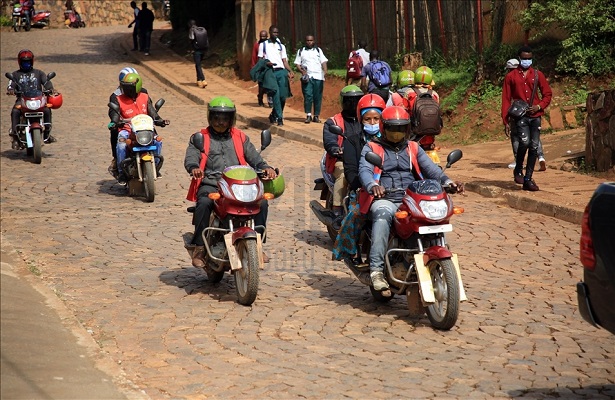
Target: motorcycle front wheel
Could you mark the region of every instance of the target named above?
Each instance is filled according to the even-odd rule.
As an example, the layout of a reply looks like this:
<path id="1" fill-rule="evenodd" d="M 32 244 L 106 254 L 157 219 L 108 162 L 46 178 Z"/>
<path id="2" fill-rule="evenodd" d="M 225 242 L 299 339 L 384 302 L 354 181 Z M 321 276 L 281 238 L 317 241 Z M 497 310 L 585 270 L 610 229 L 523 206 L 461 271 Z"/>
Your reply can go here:
<path id="1" fill-rule="evenodd" d="M 238 298 L 238 302 L 243 305 L 250 306 L 255 300 L 257 295 L 259 283 L 259 255 L 257 249 L 257 244 L 255 239 L 245 239 L 239 241 L 236 246 L 238 255 L 241 262 L 242 268 L 234 272 L 236 290 Z"/>
<path id="2" fill-rule="evenodd" d="M 20 22 L 18 18 L 13 18 L 13 28 L 15 32 L 19 32 L 21 28 Z"/>
<path id="3" fill-rule="evenodd" d="M 143 165 L 143 180 L 145 196 L 147 202 L 153 202 L 155 197 L 155 183 L 154 178 L 155 170 L 152 162 L 146 161 Z"/>
<path id="4" fill-rule="evenodd" d="M 31 133 L 33 144 L 33 156 L 35 164 L 41 164 L 42 160 L 42 132 L 40 128 L 32 129 Z"/>
<path id="5" fill-rule="evenodd" d="M 451 259 L 430 260 L 427 265 L 430 272 L 436 302 L 426 308 L 427 315 L 433 327 L 442 330 L 449 330 L 454 326 L 458 318 L 460 299 L 459 282 L 454 264 Z"/>

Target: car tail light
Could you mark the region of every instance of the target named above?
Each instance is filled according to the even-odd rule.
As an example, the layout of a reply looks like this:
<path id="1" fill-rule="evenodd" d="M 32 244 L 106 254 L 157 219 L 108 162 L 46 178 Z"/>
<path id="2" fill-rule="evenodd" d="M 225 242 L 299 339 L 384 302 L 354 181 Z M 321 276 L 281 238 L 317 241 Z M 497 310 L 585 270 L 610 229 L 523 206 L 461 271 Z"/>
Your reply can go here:
<path id="1" fill-rule="evenodd" d="M 586 207 L 583 215 L 580 245 L 580 259 L 583 266 L 587 269 L 593 271 L 595 267 L 596 263 L 594 251 L 593 242 L 591 236 L 590 224 L 589 219 L 589 203 Z"/>

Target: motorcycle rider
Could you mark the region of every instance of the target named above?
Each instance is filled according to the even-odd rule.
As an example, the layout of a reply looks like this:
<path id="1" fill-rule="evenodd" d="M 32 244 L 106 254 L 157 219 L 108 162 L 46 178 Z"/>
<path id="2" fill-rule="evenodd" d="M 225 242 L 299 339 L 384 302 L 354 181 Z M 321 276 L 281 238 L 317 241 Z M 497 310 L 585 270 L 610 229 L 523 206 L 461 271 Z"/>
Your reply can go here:
<path id="1" fill-rule="evenodd" d="M 396 91 L 389 96 L 389 101 L 387 102 L 387 106 L 394 105 L 403 107 L 411 114 L 410 106 L 408 98 L 408 94 L 414 91 L 415 82 L 414 81 L 414 72 L 409 70 L 403 70 L 398 73 L 397 80 L 397 84 Z"/>
<path id="2" fill-rule="evenodd" d="M 453 182 L 427 155 L 423 149 L 415 142 L 409 140 L 410 117 L 403 107 L 391 106 L 384 109 L 382 113 L 382 137 L 377 137 L 363 147 L 359 168 L 360 181 L 363 187 L 359 197 L 361 212 L 365 214 L 369 213 L 369 217 L 372 221 L 372 241 L 369 256 L 370 275 L 374 289 L 378 291 L 387 290 L 389 286 L 383 275 L 384 261 L 393 216 L 401 203 L 404 195 L 403 191 L 386 192 L 387 188 L 400 188 L 405 189 L 413 181 L 427 178 L 437 180 L 443 184 L 451 185 L 451 192 L 463 192 L 463 184 L 459 182 Z M 375 173 L 375 167 L 364 158 L 368 152 L 374 152 L 382 157 L 383 171 Z"/>
<path id="3" fill-rule="evenodd" d="M 113 103 L 118 104 L 121 113 L 118 113 L 112 109 L 108 110 L 111 121 L 108 126 L 109 130 L 117 129 L 118 131 L 116 150 L 116 158 L 118 171 L 117 180 L 121 185 L 125 185 L 128 179 L 121 167 L 121 163 L 126 157 L 126 139 L 128 139 L 130 134 L 130 127 L 126 124 L 121 124 L 120 119 L 128 119 L 140 114 L 147 114 L 154 120 L 154 124 L 160 126 L 164 126 L 169 122 L 161 119 L 153 105 L 151 100 L 148 94 L 142 91 L 142 80 L 139 74 L 133 73 L 127 73 L 120 82 L 120 95 L 115 97 Z M 156 151 L 156 155 L 160 155 L 162 150 L 162 141 L 155 141 Z"/>
<path id="4" fill-rule="evenodd" d="M 192 266 L 201 268 L 205 266 L 204 255 L 204 244 L 202 236 L 203 230 L 209 226 L 210 216 L 215 202 L 209 198 L 208 194 L 218 191 L 217 183 L 221 175 L 214 172 L 222 172 L 225 168 L 236 165 L 249 165 L 253 168 L 265 171 L 266 175 L 265 179 L 274 179 L 277 175 L 275 171 L 261 156 L 244 132 L 235 127 L 236 117 L 236 109 L 234 103 L 228 97 L 220 96 L 214 98 L 209 102 L 207 118 L 209 126 L 205 129 L 192 135 L 189 140 L 184 162 L 185 170 L 196 180 L 201 180 L 198 188 L 196 205 L 193 217 L 193 223 L 195 227 L 192 243 L 195 247 L 192 253 Z M 268 207 L 268 200 L 262 199 L 260 213 L 254 217 L 255 225 L 266 226 Z M 198 148 L 194 141 L 196 135 L 202 135 L 203 148 Z M 204 168 L 200 165 L 206 157 Z M 268 257 L 264 254 L 264 260 L 268 261 Z"/>
<path id="5" fill-rule="evenodd" d="M 340 228 L 343 217 L 343 210 L 342 203 L 347 193 L 347 182 L 344 175 L 344 166 L 342 161 L 343 155 L 343 137 L 331 132 L 329 128 L 333 125 L 340 126 L 347 137 L 361 134 L 362 130 L 362 125 L 360 121 L 357 117 L 357 105 L 363 94 L 362 90 L 356 85 L 348 85 L 343 88 L 340 93 L 340 100 L 342 107 L 342 111 L 325 121 L 323 128 L 323 143 L 326 153 L 325 167 L 327 172 L 333 176 L 335 180 L 333 191 L 333 228 L 337 230 Z"/>
<path id="6" fill-rule="evenodd" d="M 117 161 L 117 156 L 116 149 L 118 140 L 118 136 L 119 130 L 117 125 L 112 123 L 109 128 L 110 134 L 110 141 L 112 154 L 113 158 L 108 169 L 113 176 L 117 178 L 118 174 Z M 130 67 L 125 67 L 120 71 L 119 76 L 119 82 L 121 83 L 124 78 L 127 74 L 132 73 L 138 74 L 137 69 Z M 119 104 L 116 97 L 121 95 L 121 89 L 119 84 L 115 91 L 111 94 L 109 98 L 109 102 Z M 110 120 L 112 120 L 115 113 L 116 112 L 109 107 L 108 115 Z M 141 90 L 142 93 L 148 93 L 146 89 L 142 87 Z"/>
<path id="7" fill-rule="evenodd" d="M 370 93 L 360 98 L 357 107 L 357 117 L 362 123 L 362 132 L 358 135 L 352 135 L 344 139 L 343 144 L 344 152 L 343 157 L 344 175 L 348 183 L 350 202 L 347 215 L 343 219 L 333 250 L 334 259 L 352 258 L 359 253 L 356 246 L 364 220 L 358 206 L 356 192 L 361 186 L 359 175 L 359 164 L 362 150 L 365 144 L 374 138 L 381 136 L 380 129 L 381 115 L 386 106 L 385 102 L 379 95 Z"/>
<path id="8" fill-rule="evenodd" d="M 46 92 L 53 92 L 54 90 L 51 81 L 47 79 L 47 74 L 40 70 L 33 68 L 34 60 L 34 55 L 29 49 L 23 49 L 18 54 L 18 58 L 19 70 L 13 72 L 14 80 L 10 81 L 7 87 L 7 95 L 17 95 L 15 105 L 11 112 L 11 130 L 10 135 L 15 142 L 16 140 L 17 125 L 20 124 L 21 112 L 16 106 L 20 104 L 21 93 L 15 90 L 22 91 L 26 89 L 34 89 Z M 51 109 L 47 107 L 43 108 L 44 130 L 44 139 L 46 143 L 52 143 L 57 140 L 50 134 L 51 130 Z"/>

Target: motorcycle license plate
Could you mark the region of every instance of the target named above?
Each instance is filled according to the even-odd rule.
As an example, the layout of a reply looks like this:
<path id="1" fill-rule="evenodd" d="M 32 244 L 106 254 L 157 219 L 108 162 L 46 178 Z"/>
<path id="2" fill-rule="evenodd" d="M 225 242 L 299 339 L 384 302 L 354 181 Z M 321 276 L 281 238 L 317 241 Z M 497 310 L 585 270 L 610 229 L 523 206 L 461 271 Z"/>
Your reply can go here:
<path id="1" fill-rule="evenodd" d="M 452 229 L 452 224 L 445 224 L 443 225 L 427 226 L 423 226 L 419 227 L 419 234 L 428 234 L 439 233 L 452 232 L 453 228 Z"/>

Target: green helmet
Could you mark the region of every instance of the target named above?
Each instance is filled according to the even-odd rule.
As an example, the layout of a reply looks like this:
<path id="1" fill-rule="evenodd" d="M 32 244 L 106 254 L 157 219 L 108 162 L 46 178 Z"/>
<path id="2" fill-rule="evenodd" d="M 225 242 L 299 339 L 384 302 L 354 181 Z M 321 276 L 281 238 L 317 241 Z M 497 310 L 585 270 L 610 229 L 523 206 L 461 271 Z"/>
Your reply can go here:
<path id="1" fill-rule="evenodd" d="M 228 97 L 224 96 L 220 96 L 212 99 L 208 104 L 208 112 L 207 116 L 210 126 L 215 114 L 229 114 L 231 121 L 231 127 L 235 125 L 236 117 L 236 109 L 234 103 Z"/>
<path id="2" fill-rule="evenodd" d="M 433 73 L 431 69 L 429 67 L 425 66 L 421 66 L 415 71 L 414 76 L 415 84 L 428 85 L 432 84 L 433 78 Z"/>
<path id="3" fill-rule="evenodd" d="M 356 113 L 356 108 L 358 103 L 360 99 L 364 94 L 362 90 L 356 85 L 348 85 L 343 88 L 340 93 L 340 100 L 343 110 L 350 116 L 354 116 Z"/>
<path id="4" fill-rule="evenodd" d="M 398 74 L 397 81 L 397 87 L 400 88 L 412 85 L 414 85 L 414 72 L 412 71 L 407 70 L 403 70 Z"/>
<path id="5" fill-rule="evenodd" d="M 131 98 L 135 99 L 140 92 L 142 88 L 142 80 L 137 73 L 130 73 L 125 75 L 123 79 L 120 82 L 120 89 L 122 94 Z"/>
<path id="6" fill-rule="evenodd" d="M 273 194 L 275 198 L 276 198 L 282 195 L 285 189 L 285 181 L 283 176 L 280 173 L 275 179 L 271 180 L 261 181 L 263 182 L 264 192 Z"/>

